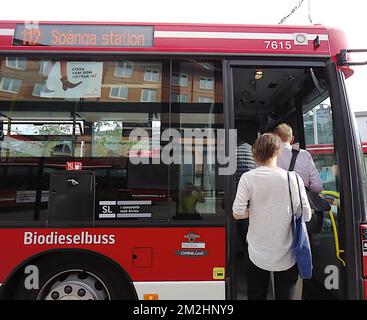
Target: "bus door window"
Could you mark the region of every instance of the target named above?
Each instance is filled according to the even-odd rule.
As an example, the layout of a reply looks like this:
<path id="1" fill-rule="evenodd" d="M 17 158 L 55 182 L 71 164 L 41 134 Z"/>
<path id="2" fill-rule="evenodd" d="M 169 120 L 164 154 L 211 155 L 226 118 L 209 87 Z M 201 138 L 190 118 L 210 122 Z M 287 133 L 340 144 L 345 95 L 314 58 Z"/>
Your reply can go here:
<path id="1" fill-rule="evenodd" d="M 331 203 L 331 212 L 324 212 L 322 229 L 320 233 L 310 234 L 314 266 L 313 277 L 311 281 L 305 282 L 305 295 L 309 294 L 316 291 L 320 297 L 329 298 L 336 297 L 343 298 L 343 283 L 342 279 L 343 271 L 343 262 L 338 259 L 336 252 L 335 237 L 341 240 L 340 233 L 342 221 L 342 216 L 340 204 L 340 191 L 339 170 L 341 169 L 338 164 L 337 149 L 334 138 L 332 106 L 326 89 L 321 93 L 314 90 L 310 91 L 308 96 L 304 97 L 302 104 L 305 146 L 312 156 L 320 175 L 323 186 L 322 196 Z M 336 287 L 331 289 L 326 287 L 325 280 L 328 274 L 328 270 L 336 270 L 338 282 Z M 336 230 L 333 226 L 335 220 Z"/>

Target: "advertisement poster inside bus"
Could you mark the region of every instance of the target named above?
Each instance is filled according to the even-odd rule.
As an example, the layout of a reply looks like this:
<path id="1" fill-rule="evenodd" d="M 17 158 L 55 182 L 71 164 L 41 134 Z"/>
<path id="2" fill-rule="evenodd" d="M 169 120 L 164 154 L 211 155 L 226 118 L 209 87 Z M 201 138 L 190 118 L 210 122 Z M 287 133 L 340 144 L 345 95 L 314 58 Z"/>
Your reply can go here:
<path id="1" fill-rule="evenodd" d="M 63 61 L 63 60 L 55 62 L 50 60 L 50 61 L 45 62 L 43 69 L 43 76 L 47 79 L 43 88 L 42 89 L 40 96 L 44 98 L 73 98 L 77 99 L 82 98 L 97 98 L 101 96 L 101 89 L 103 66 L 103 62 L 81 62 Z"/>

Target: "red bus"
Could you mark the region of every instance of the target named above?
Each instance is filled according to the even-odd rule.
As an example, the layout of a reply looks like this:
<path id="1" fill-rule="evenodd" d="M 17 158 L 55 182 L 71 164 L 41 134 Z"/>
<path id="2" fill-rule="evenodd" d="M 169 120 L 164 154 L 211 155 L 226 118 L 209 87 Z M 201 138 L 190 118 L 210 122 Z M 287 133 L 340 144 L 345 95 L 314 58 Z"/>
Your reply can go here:
<path id="1" fill-rule="evenodd" d="M 334 146 L 331 144 L 314 144 L 310 145 L 307 145 L 307 148 L 311 154 L 312 154 L 315 161 L 319 160 L 318 159 L 317 156 L 319 155 L 323 156 L 324 155 L 332 155 L 334 151 Z M 367 155 L 367 142 L 362 141 L 362 149 L 364 156 L 365 159 Z"/>
<path id="2" fill-rule="evenodd" d="M 298 143 L 305 149 L 314 124 L 324 135 L 316 143 L 327 143 L 333 146 L 327 155 L 316 155 L 329 166 L 326 190 L 331 186 L 340 196 L 340 205 L 333 209 L 335 225 L 311 236 L 314 258 L 314 276 L 303 284 L 304 299 L 364 299 L 367 281 L 366 220 L 364 193 L 364 165 L 353 116 L 347 102 L 344 79 L 354 73 L 337 55 L 348 46 L 341 31 L 321 26 L 274 26 L 129 23 L 55 22 L 25 23 L 21 21 L 1 21 L 0 28 L 0 241 L 4 245 L 0 255 L 1 297 L 8 299 L 50 300 L 67 299 L 246 299 L 244 273 L 236 226 L 231 213 L 231 207 L 236 189 L 235 180 L 233 129 L 241 128 L 243 139 L 252 144 L 259 133 L 281 120 L 292 125 Z M 323 116 L 311 118 L 318 110 L 325 110 Z M 330 276 L 337 277 L 331 286 L 327 284 Z M 336 274 L 330 274 L 330 266 L 336 270 Z"/>

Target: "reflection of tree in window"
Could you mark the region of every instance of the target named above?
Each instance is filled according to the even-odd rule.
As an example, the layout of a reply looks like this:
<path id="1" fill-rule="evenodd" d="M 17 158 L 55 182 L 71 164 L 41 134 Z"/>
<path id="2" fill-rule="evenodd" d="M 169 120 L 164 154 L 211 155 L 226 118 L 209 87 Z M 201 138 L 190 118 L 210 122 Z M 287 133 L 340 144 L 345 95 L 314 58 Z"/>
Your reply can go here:
<path id="1" fill-rule="evenodd" d="M 99 157 L 103 157 L 107 156 L 111 157 L 116 156 L 121 156 L 123 151 L 122 132 L 123 127 L 121 122 L 117 121 L 99 121 L 94 123 L 93 130 L 93 156 Z"/>
<path id="2" fill-rule="evenodd" d="M 38 130 L 38 134 L 43 135 L 61 135 L 66 134 L 64 135 L 69 135 L 72 133 L 71 129 L 72 131 L 71 125 L 64 125 L 60 124 L 56 125 L 48 124 L 50 125 L 45 124 L 45 125 L 40 126 Z"/>
<path id="3" fill-rule="evenodd" d="M 44 124 L 38 128 L 38 131 L 34 133 L 37 134 L 47 136 L 70 135 L 72 134 L 72 125 L 68 125 L 58 124 L 57 125 L 51 124 Z M 43 156 L 52 156 L 69 155 L 68 153 L 64 153 L 58 149 L 62 148 L 63 144 L 58 145 L 59 141 L 47 141 L 43 147 Z M 63 149 L 68 148 L 70 149 L 70 156 L 71 154 L 71 150 L 69 145 Z"/>

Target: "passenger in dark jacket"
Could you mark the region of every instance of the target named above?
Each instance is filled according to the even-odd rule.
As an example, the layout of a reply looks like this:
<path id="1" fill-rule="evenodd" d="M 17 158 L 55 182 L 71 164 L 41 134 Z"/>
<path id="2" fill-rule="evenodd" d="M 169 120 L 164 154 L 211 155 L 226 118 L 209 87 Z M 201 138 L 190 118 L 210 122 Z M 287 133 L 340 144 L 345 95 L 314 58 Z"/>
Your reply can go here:
<path id="1" fill-rule="evenodd" d="M 252 150 L 252 146 L 246 142 L 240 140 L 238 146 L 237 144 L 236 153 L 237 168 L 236 173 L 236 187 L 243 173 L 247 172 L 255 168 L 256 166 L 255 162 L 253 158 Z"/>
<path id="2" fill-rule="evenodd" d="M 237 167 L 235 175 L 236 179 L 236 191 L 237 189 L 238 183 L 242 175 L 242 174 L 255 168 L 256 164 L 253 156 L 251 143 L 253 143 L 256 139 L 257 130 L 256 125 L 253 121 L 238 120 L 234 123 L 237 130 L 237 142 L 236 153 Z M 247 242 L 246 240 L 249 223 L 249 219 L 240 219 L 242 220 L 237 220 L 237 224 L 241 240 L 246 255 L 247 253 Z"/>

